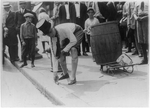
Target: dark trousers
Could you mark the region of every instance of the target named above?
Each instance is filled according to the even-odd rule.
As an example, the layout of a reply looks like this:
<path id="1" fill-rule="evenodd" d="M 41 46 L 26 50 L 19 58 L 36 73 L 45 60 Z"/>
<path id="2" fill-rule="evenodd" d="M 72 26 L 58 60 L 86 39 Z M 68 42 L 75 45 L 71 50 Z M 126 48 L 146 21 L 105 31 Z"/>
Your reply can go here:
<path id="1" fill-rule="evenodd" d="M 85 40 L 85 35 L 83 36 L 82 45 L 82 52 L 85 53 L 87 52 L 85 51 L 89 52 L 89 46 L 87 42 Z M 81 54 L 81 50 L 80 45 L 78 49 L 78 54 Z"/>
<path id="2" fill-rule="evenodd" d="M 35 56 L 35 39 L 33 38 L 29 38 L 31 39 L 24 39 L 24 40 L 26 44 L 27 45 L 22 46 L 22 55 L 24 63 L 27 63 L 27 55 L 30 55 L 31 59 L 31 63 L 34 64 Z"/>
<path id="3" fill-rule="evenodd" d="M 135 42 L 134 37 L 135 33 L 134 35 L 135 30 L 130 28 L 127 33 L 128 45 L 128 51 L 131 51 L 132 46 L 132 42 L 136 43 Z"/>
<path id="4" fill-rule="evenodd" d="M 90 35 L 87 35 L 88 45 L 88 49 L 87 49 L 89 52 L 89 47 L 91 46 L 90 41 Z"/>
<path id="5" fill-rule="evenodd" d="M 15 61 L 17 57 L 18 51 L 17 52 L 18 48 L 18 45 L 17 44 L 15 45 L 10 45 L 8 46 L 8 50 L 10 58 L 11 61 Z"/>
<path id="6" fill-rule="evenodd" d="M 89 46 L 87 42 L 85 40 L 85 33 L 82 41 L 82 50 L 84 54 L 86 51 L 89 51 Z"/>
<path id="7" fill-rule="evenodd" d="M 145 61 L 148 61 L 147 53 L 148 45 L 143 43 L 141 45 L 144 58 Z"/>

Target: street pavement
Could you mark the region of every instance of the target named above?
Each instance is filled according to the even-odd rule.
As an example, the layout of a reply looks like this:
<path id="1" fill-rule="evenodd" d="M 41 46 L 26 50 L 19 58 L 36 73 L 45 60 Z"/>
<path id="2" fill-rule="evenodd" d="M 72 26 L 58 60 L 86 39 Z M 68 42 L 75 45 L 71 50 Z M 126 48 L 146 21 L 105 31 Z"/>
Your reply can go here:
<path id="1" fill-rule="evenodd" d="M 80 56 L 78 66 L 76 80 L 77 78 L 77 83 L 73 85 L 68 85 L 68 79 L 60 81 L 59 80 L 60 85 L 56 85 L 53 80 L 53 74 L 50 70 L 50 60 L 46 54 L 42 54 L 42 49 L 41 44 L 39 41 L 38 48 L 40 49 L 39 53 L 43 55 L 43 57 L 44 58 L 35 60 L 35 67 L 31 69 L 30 62 L 31 61 L 28 61 L 28 65 L 22 68 L 18 68 L 21 64 L 20 62 L 16 62 L 15 66 L 19 69 L 19 71 L 29 79 L 42 93 L 44 95 L 51 101 L 57 105 L 60 106 L 66 106 L 77 107 L 75 106 L 84 107 L 88 106 L 91 107 L 95 107 L 93 106 L 100 107 L 148 107 L 149 105 L 149 65 L 135 65 L 134 68 L 134 72 L 131 74 L 120 71 L 115 72 L 115 75 L 112 76 L 100 71 L 100 66 L 93 62 L 92 58 L 91 53 L 87 53 L 90 55 L 88 56 Z M 134 56 L 129 53 L 128 54 L 132 59 L 134 63 L 134 64 L 139 63 L 141 62 L 142 58 L 137 57 L 139 56 Z M 69 55 L 67 58 L 67 65 L 70 72 L 71 70 L 71 58 Z M 127 50 L 123 49 L 123 52 Z M 106 67 L 104 67 L 104 70 L 106 70 Z M 59 76 L 61 76 L 61 73 L 59 73 Z M 48 45 L 45 46 L 48 47 Z"/>
<path id="2" fill-rule="evenodd" d="M 2 75 L 1 86 L 1 107 L 51 107 L 56 106 L 51 102 L 38 91 L 35 87 L 23 74 L 19 72 L 19 70 L 11 64 L 9 60 L 5 59 L 5 63 L 3 67 L 3 70 L 1 74 Z"/>
<path id="3" fill-rule="evenodd" d="M 56 104 L 59 106 L 68 106 L 75 107 L 77 106 L 84 107 L 88 106 L 93 107 L 93 106 L 100 107 L 147 107 L 149 106 L 148 101 L 149 103 L 149 80 L 148 65 L 135 65 L 134 68 L 134 72 L 131 74 L 126 73 L 121 71 L 115 73 L 115 75 L 109 75 L 104 72 L 100 72 L 100 66 L 93 62 L 92 59 L 91 53 L 87 53 L 90 55 L 88 56 L 80 56 L 79 59 L 78 67 L 77 72 L 77 83 L 73 85 L 68 85 L 68 79 L 60 81 L 59 80 L 60 85 L 56 85 L 53 80 L 53 74 L 50 70 L 50 60 L 46 54 L 42 54 L 44 58 L 35 60 L 35 68 L 31 68 L 30 63 L 30 61 L 28 61 L 28 66 L 27 66 L 23 68 L 18 67 L 22 64 L 19 62 L 17 62 L 16 65 L 20 71 L 21 72 L 33 83 L 34 83 L 39 90 L 46 96 Z M 142 58 L 137 57 L 139 56 L 134 56 L 129 53 L 128 55 L 131 57 L 134 62 L 134 64 L 139 63 L 141 62 Z M 69 55 L 67 58 L 67 65 L 69 70 L 71 71 L 71 58 Z M 59 76 L 61 76 L 61 73 L 59 73 Z M 41 52 L 43 51 L 38 51 Z"/>

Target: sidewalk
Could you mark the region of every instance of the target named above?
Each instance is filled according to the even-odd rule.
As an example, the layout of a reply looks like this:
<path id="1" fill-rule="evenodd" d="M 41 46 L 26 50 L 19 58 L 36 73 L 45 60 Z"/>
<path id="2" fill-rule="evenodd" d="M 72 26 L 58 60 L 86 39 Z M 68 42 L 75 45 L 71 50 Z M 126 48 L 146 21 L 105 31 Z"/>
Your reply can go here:
<path id="1" fill-rule="evenodd" d="M 84 56 L 80 56 L 79 59 L 79 63 L 77 71 L 77 83 L 74 85 L 67 85 L 67 80 L 61 80 L 59 85 L 56 85 L 53 81 L 53 75 L 50 71 L 50 60 L 48 59 L 46 54 L 43 54 L 43 58 L 35 61 L 35 68 L 31 68 L 30 63 L 30 61 L 28 61 L 28 66 L 27 66 L 23 68 L 18 67 L 22 64 L 19 62 L 16 63 L 17 68 L 31 81 L 44 95 L 56 104 L 62 106 L 70 106 L 72 107 L 77 106 L 84 107 L 88 106 L 105 107 L 147 107 L 148 105 L 148 84 L 149 86 L 148 79 L 149 79 L 148 74 L 148 65 L 138 65 L 134 66 L 134 72 L 131 74 L 129 74 L 122 72 L 117 73 L 113 76 L 108 75 L 106 74 L 102 74 L 99 69 L 99 67 L 96 63 L 92 61 L 91 56 L 86 57 Z M 135 63 L 139 63 L 141 60 L 139 57 L 129 54 Z M 72 58 L 68 57 L 67 58 L 68 69 L 71 70 L 71 59 Z M 61 74 L 60 72 L 59 75 Z"/>

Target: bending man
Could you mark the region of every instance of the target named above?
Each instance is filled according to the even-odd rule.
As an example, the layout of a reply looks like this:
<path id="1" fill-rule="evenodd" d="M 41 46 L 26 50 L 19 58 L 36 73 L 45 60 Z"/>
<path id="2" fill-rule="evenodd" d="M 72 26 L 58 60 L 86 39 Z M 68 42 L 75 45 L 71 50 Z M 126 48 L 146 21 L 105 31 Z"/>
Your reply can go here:
<path id="1" fill-rule="evenodd" d="M 70 80 L 68 84 L 71 85 L 76 83 L 76 73 L 78 62 L 78 48 L 81 42 L 82 42 L 83 36 L 83 30 L 79 25 L 72 23 L 66 23 L 60 24 L 56 26 L 53 28 L 51 28 L 51 23 L 50 23 L 43 19 L 38 22 L 36 27 L 42 31 L 43 33 L 44 34 L 50 36 L 51 38 L 52 49 L 51 49 L 53 53 L 53 62 L 54 80 L 57 84 L 58 82 L 58 80 L 62 80 L 65 79 L 70 78 Z M 70 75 L 69 76 L 68 71 L 66 63 L 66 55 L 69 51 L 71 52 L 72 62 L 72 70 Z M 57 72 L 58 70 L 58 59 L 60 62 L 61 66 L 63 70 L 63 74 L 62 77 L 58 78 Z M 56 38 L 57 41 L 55 45 L 53 41 L 54 39 L 52 38 Z M 53 47 L 56 46 L 55 48 Z"/>

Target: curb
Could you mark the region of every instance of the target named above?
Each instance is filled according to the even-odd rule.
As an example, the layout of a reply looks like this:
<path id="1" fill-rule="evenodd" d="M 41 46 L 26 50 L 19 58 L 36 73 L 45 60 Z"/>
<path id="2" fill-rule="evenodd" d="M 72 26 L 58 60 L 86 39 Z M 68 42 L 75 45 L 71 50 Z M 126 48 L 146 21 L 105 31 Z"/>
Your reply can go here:
<path id="1" fill-rule="evenodd" d="M 40 84 L 28 74 L 22 69 L 19 67 L 17 63 L 12 64 L 25 76 L 28 80 L 32 82 L 33 86 L 34 84 L 36 88 L 46 97 L 47 97 L 47 99 L 51 101 L 53 104 L 61 106 L 66 105 L 59 100 L 51 93 L 48 91 Z"/>
<path id="2" fill-rule="evenodd" d="M 27 74 L 29 73 L 24 70 L 25 69 L 20 68 L 18 64 L 16 63 L 12 64 L 32 83 L 33 83 L 33 84 L 47 99 L 51 101 L 54 105 L 62 107 L 65 106 L 71 106 L 69 107 L 75 106 L 73 107 L 81 106 L 86 107 L 91 106 L 88 103 L 78 97 L 71 93 L 67 91 L 62 87 L 58 86 L 57 87 L 55 83 L 53 86 L 55 89 L 55 86 L 57 90 L 55 92 L 54 88 L 52 91 L 49 91 L 49 89 L 41 84 L 40 83 L 40 82 L 31 76 L 33 75 Z M 67 93 L 68 95 L 69 93 L 72 98 L 70 99 L 71 98 L 66 98 Z"/>

